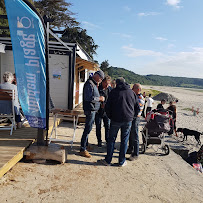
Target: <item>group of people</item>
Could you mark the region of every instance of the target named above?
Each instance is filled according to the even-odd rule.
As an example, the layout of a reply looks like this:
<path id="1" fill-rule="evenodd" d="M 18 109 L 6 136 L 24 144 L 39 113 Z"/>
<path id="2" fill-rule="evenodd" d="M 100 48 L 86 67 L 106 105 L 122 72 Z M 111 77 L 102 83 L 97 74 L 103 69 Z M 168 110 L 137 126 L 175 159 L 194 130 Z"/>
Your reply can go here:
<path id="1" fill-rule="evenodd" d="M 166 109 L 167 110 L 168 110 L 171 115 L 173 120 L 172 127 L 172 131 L 170 131 L 170 134 L 173 134 L 173 130 L 176 136 L 178 136 L 176 130 L 176 121 L 177 113 L 175 103 L 176 102 L 178 102 L 178 100 L 177 100 L 174 102 L 172 101 L 169 102 L 169 105 Z M 157 105 L 157 109 L 164 110 L 165 108 L 164 107 L 165 103 L 166 105 L 166 100 L 164 99 L 162 99 L 160 104 Z"/>
<path id="2" fill-rule="evenodd" d="M 145 101 L 144 107 L 142 111 L 142 114 L 141 114 L 143 118 L 145 118 L 147 114 L 151 111 L 154 103 L 154 101 L 151 96 L 151 94 L 149 94 L 149 97 L 146 97 L 146 92 L 142 92 L 144 93 L 142 95 Z"/>
<path id="3" fill-rule="evenodd" d="M 15 94 L 14 99 L 14 106 L 15 116 L 15 120 L 17 124 L 17 128 L 21 128 L 22 126 L 21 118 L 20 113 L 20 106 L 18 98 L 17 84 L 15 74 L 13 74 L 10 72 L 5 72 L 3 76 L 3 82 L 4 83 L 0 84 L 0 89 L 13 90 L 14 90 Z M 0 105 L 0 108 L 2 108 L 4 107 Z"/>
<path id="4" fill-rule="evenodd" d="M 80 155 L 85 157 L 90 158 L 91 156 L 88 151 L 88 136 L 92 128 L 94 121 L 96 125 L 96 134 L 98 143 L 98 147 L 102 147 L 101 130 L 101 121 L 103 120 L 104 125 L 105 129 L 105 138 L 107 146 L 107 154 L 105 159 L 99 160 L 100 163 L 107 166 L 111 164 L 112 159 L 114 151 L 114 147 L 117 136 L 119 129 L 121 130 L 121 140 L 119 156 L 119 166 L 124 166 L 127 164 L 126 160 L 125 155 L 127 151 L 131 153 L 129 160 L 133 161 L 138 158 L 139 154 L 139 143 L 138 128 L 140 120 L 141 115 L 145 104 L 144 99 L 141 93 L 141 85 L 136 82 L 131 90 L 130 86 L 125 82 L 125 79 L 121 77 L 116 79 L 116 83 L 115 88 L 111 87 L 111 78 L 104 75 L 103 71 L 99 70 L 100 71 L 95 72 L 93 76 L 88 79 L 84 85 L 83 94 L 83 108 L 86 119 L 84 131 L 81 140 Z M 128 144 L 128 139 L 129 141 L 129 147 Z"/>
<path id="5" fill-rule="evenodd" d="M 139 125 L 141 116 L 145 117 L 145 110 L 147 115 L 152 109 L 154 102 L 150 93 L 147 99 L 145 92 L 141 94 L 142 86 L 138 83 L 134 83 L 132 90 L 126 82 L 124 78 L 120 77 L 114 81 L 112 86 L 111 77 L 105 75 L 102 70 L 99 70 L 85 82 L 83 90 L 83 108 L 86 118 L 85 127 L 81 138 L 80 155 L 89 158 L 92 156 L 88 151 L 90 147 L 88 145 L 88 136 L 95 121 L 96 127 L 96 134 L 98 145 L 98 147 L 102 147 L 102 140 L 101 131 L 102 119 L 105 129 L 105 139 L 107 147 L 107 153 L 104 159 L 98 161 L 104 165 L 109 166 L 111 163 L 115 147 L 114 148 L 119 129 L 121 132 L 121 139 L 119 157 L 118 162 L 119 166 L 124 166 L 127 164 L 125 156 L 126 154 L 130 154 L 129 160 L 133 161 L 137 159 L 139 155 Z M 167 109 L 172 112 L 172 116 L 174 121 L 174 128 L 176 135 L 176 108 L 172 101 Z M 163 99 L 159 105 L 158 103 L 157 109 L 164 109 L 165 100 Z"/>

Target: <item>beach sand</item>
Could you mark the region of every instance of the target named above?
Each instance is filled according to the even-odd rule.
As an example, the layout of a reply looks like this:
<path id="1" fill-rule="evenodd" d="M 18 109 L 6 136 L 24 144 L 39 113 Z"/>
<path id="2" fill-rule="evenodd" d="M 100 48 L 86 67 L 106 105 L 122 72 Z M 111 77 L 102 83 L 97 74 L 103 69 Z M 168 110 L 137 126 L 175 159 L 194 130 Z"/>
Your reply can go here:
<path id="1" fill-rule="evenodd" d="M 1 203 L 8 202 L 77 202 L 133 202 L 146 203 L 150 202 L 155 203 L 186 203 L 190 202 L 197 203 L 203 202 L 203 193 L 202 189 L 203 183 L 203 174 L 199 173 L 188 164 L 178 155 L 171 150 L 170 154 L 165 157 L 150 151 L 140 155 L 138 160 L 133 162 L 127 161 L 127 166 L 123 167 L 119 167 L 116 165 L 118 161 L 118 150 L 115 150 L 112 166 L 102 166 L 97 164 L 97 160 L 103 159 L 106 153 L 106 148 L 99 149 L 96 144 L 95 126 L 89 136 L 89 142 L 92 149 L 90 152 L 93 157 L 89 159 L 79 156 L 79 151 L 80 139 L 84 128 L 84 124 L 79 124 L 76 134 L 76 141 L 71 151 L 69 145 L 66 146 L 68 153 L 67 163 L 63 164 L 57 164 L 53 162 L 48 162 L 45 164 L 41 164 L 20 162 L 13 167 L 0 181 L 0 195 Z M 155 89 L 172 94 L 178 98 L 177 109 L 177 127 L 185 127 L 203 132 L 203 93 L 195 90 L 189 90 L 181 88 L 144 86 L 150 88 Z M 188 141 L 183 143 L 173 137 L 167 137 L 168 142 L 171 147 L 185 147 L 191 151 L 198 150 L 200 146 L 197 145 L 194 140 L 188 137 Z M 73 130 L 70 127 L 72 123 L 63 122 L 58 130 L 59 134 L 71 134 Z M 189 108 L 193 106 L 200 109 L 200 113 L 194 117 L 192 112 L 184 109 Z M 119 149 L 120 132 L 116 141 L 116 148 Z M 140 129 L 145 125 L 145 121 L 141 121 Z M 104 139 L 104 128 L 102 130 Z M 156 107 L 157 102 L 153 105 Z M 165 107 L 169 106 L 166 103 Z M 127 159 L 130 156 L 126 155 Z M 203 142 L 202 136 L 201 141 Z"/>

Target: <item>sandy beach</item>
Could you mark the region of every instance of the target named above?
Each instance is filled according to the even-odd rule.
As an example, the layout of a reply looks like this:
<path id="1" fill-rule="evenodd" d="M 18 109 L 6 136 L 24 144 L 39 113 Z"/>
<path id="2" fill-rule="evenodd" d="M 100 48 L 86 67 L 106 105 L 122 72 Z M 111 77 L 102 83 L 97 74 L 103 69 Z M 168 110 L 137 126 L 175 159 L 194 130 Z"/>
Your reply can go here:
<path id="1" fill-rule="evenodd" d="M 195 170 L 178 155 L 171 150 L 169 155 L 163 156 L 159 153 L 154 153 L 153 150 L 140 155 L 138 160 L 133 162 L 127 161 L 127 167 L 117 167 L 118 158 L 119 140 L 120 140 L 119 133 L 116 143 L 116 148 L 112 162 L 112 166 L 104 166 L 98 165 L 97 160 L 103 159 L 106 153 L 106 147 L 98 148 L 96 139 L 95 126 L 89 135 L 89 142 L 92 149 L 90 152 L 93 157 L 89 159 L 79 156 L 79 149 L 81 136 L 84 128 L 84 124 L 79 124 L 76 133 L 76 139 L 72 151 L 69 145 L 64 145 L 68 151 L 67 162 L 64 164 L 58 164 L 52 161 L 42 164 L 22 161 L 15 165 L 0 181 L 0 195 L 1 203 L 8 202 L 22 203 L 23 202 L 46 202 L 50 203 L 59 202 L 112 202 L 165 203 L 189 203 L 187 202 L 199 203 L 203 202 L 203 194 L 202 190 L 203 180 L 203 174 Z M 203 132 L 203 92 L 197 90 L 168 87 L 158 87 L 146 86 L 143 88 L 154 89 L 171 94 L 178 98 L 177 109 L 177 127 L 184 127 Z M 182 142 L 173 137 L 166 137 L 168 144 L 172 147 L 185 147 L 191 152 L 200 148 L 192 138 L 188 137 L 188 141 Z M 58 130 L 59 134 L 64 135 L 70 135 L 73 131 L 71 123 L 63 122 Z M 194 116 L 192 112 L 186 109 L 192 108 L 192 105 L 195 109 L 199 108 L 200 112 L 198 115 Z M 140 125 L 140 130 L 145 124 L 144 119 Z M 104 129 L 102 129 L 103 142 L 104 140 Z M 203 134 L 200 141 L 203 143 Z M 156 100 L 154 107 L 158 104 Z M 169 106 L 166 103 L 165 107 Z M 126 155 L 127 159 L 130 156 Z"/>

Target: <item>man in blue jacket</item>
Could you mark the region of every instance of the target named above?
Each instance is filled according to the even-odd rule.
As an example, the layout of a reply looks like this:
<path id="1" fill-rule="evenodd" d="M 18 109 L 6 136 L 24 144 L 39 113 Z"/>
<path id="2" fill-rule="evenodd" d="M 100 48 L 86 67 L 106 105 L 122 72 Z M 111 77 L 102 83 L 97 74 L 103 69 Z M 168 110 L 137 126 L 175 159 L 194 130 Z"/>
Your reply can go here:
<path id="1" fill-rule="evenodd" d="M 107 145 L 107 154 L 104 160 L 100 160 L 101 164 L 108 166 L 111 164 L 113 154 L 114 150 L 115 140 L 116 140 L 119 129 L 121 129 L 121 140 L 119 156 L 119 166 L 124 166 L 127 164 L 125 156 L 127 149 L 127 144 L 129 137 L 131 126 L 132 121 L 139 111 L 139 106 L 138 102 L 137 97 L 128 84 L 126 83 L 125 82 L 124 78 L 118 78 L 116 81 L 116 88 L 115 88 L 110 92 L 105 108 L 107 115 L 111 120 L 111 122 L 108 142 Z"/>
<path id="2" fill-rule="evenodd" d="M 144 106 L 145 100 L 144 102 L 144 97 L 142 96 L 141 91 L 142 88 L 140 84 L 139 83 L 135 83 L 132 89 L 135 93 L 137 96 L 139 104 L 140 110 L 138 113 L 137 118 L 136 116 L 132 122 L 132 125 L 129 140 L 129 146 L 127 152 L 128 154 L 132 154 L 131 155 L 129 159 L 131 161 L 133 161 L 137 159 L 139 155 L 139 129 L 140 117 L 141 117 Z"/>
<path id="3" fill-rule="evenodd" d="M 92 126 L 95 119 L 95 115 L 98 110 L 99 110 L 100 106 L 100 102 L 103 102 L 105 98 L 99 94 L 98 87 L 99 83 L 101 83 L 104 78 L 104 74 L 102 70 L 98 70 L 100 71 L 95 72 L 93 76 L 88 79 L 85 83 L 83 89 L 83 107 L 84 113 L 86 116 L 85 128 L 82 136 L 81 141 L 80 155 L 85 157 L 90 158 L 91 156 L 87 150 L 86 149 L 88 138 L 88 136 L 91 130 L 92 130 Z"/>

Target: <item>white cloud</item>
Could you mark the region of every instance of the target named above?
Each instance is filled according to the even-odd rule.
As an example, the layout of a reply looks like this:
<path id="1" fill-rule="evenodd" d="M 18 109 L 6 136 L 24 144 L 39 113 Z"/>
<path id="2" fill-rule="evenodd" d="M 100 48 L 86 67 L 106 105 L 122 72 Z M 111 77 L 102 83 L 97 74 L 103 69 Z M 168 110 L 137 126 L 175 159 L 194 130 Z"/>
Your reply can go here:
<path id="1" fill-rule="evenodd" d="M 160 41 L 167 41 L 169 39 L 161 37 L 160 37 L 156 37 L 154 38 Z"/>
<path id="2" fill-rule="evenodd" d="M 94 28 L 99 29 L 101 28 L 101 27 L 92 23 L 86 21 L 82 21 L 82 23 L 86 29 L 96 29 Z"/>
<path id="3" fill-rule="evenodd" d="M 121 36 L 119 37 L 130 39 L 132 38 L 132 35 L 121 33 L 111 33 L 114 35 Z"/>
<path id="4" fill-rule="evenodd" d="M 164 54 L 159 52 L 155 52 L 151 50 L 142 50 L 133 48 L 128 46 L 129 47 L 122 47 L 126 52 L 127 50 L 127 56 L 132 58 L 132 57 L 136 58 L 136 61 L 139 61 L 139 57 L 142 56 L 150 56 L 154 59 L 153 60 L 146 58 L 142 63 L 141 67 L 143 67 L 133 71 L 139 74 L 153 74 L 166 75 L 175 76 L 186 77 L 203 78 L 203 47 L 193 47 L 190 51 L 176 52 Z"/>
<path id="5" fill-rule="evenodd" d="M 170 43 L 169 45 L 168 43 L 168 48 L 174 48 L 175 46 L 175 45 Z"/>
<path id="6" fill-rule="evenodd" d="M 125 11 L 130 12 L 131 10 L 132 9 L 128 6 L 125 6 L 123 7 Z"/>
<path id="7" fill-rule="evenodd" d="M 156 12 L 143 12 L 136 14 L 141 17 L 149 16 L 153 16 L 160 15 L 160 13 Z"/>
<path id="8" fill-rule="evenodd" d="M 133 48 L 130 44 L 129 46 L 123 46 L 122 49 L 127 53 L 125 54 L 129 57 L 135 58 L 133 57 L 148 56 L 161 56 L 162 54 L 162 53 L 149 50 L 145 50 Z"/>
<path id="9" fill-rule="evenodd" d="M 180 5 L 181 0 L 167 0 L 166 3 L 166 4 L 178 9 L 180 8 L 179 3 Z"/>

